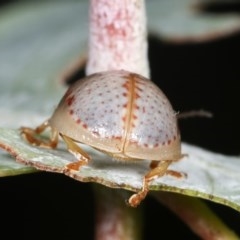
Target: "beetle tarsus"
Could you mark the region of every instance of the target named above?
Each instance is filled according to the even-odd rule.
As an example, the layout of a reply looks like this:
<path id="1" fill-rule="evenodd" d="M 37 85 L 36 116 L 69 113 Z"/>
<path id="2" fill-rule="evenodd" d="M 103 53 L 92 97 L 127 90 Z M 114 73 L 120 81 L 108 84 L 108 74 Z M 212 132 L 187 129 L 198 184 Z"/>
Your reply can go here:
<path id="1" fill-rule="evenodd" d="M 172 170 L 167 170 L 168 166 L 173 162 L 171 161 L 157 161 L 153 160 L 150 165 L 151 170 L 144 176 L 143 182 L 143 186 L 141 190 L 137 193 L 133 194 L 130 198 L 129 197 L 128 204 L 133 207 L 137 207 L 146 196 L 149 190 L 149 183 L 156 178 L 160 177 L 166 174 L 170 175 L 174 177 L 179 178 L 185 177 L 188 176 L 184 173 Z"/>
<path id="2" fill-rule="evenodd" d="M 47 141 L 42 140 L 44 139 L 38 138 L 37 139 L 37 135 L 40 135 L 46 128 L 50 127 L 48 121 L 45 121 L 45 122 L 34 129 L 26 127 L 22 127 L 20 128 L 20 132 L 24 139 L 25 139 L 31 144 L 34 146 L 37 146 L 45 148 L 56 148 L 56 147 L 58 143 L 58 132 L 52 129 L 51 130 L 51 136 L 49 140 Z"/>
<path id="3" fill-rule="evenodd" d="M 79 161 L 74 162 L 70 163 L 65 166 L 65 172 L 67 172 L 71 170 L 78 171 L 79 171 L 79 170 L 82 166 L 87 164 L 87 162 Z"/>
<path id="4" fill-rule="evenodd" d="M 148 183 L 147 179 L 146 178 L 145 176 L 143 180 L 143 185 L 142 190 L 137 193 L 134 194 L 129 198 L 128 203 L 131 207 L 137 207 L 146 196 L 149 190 Z"/>

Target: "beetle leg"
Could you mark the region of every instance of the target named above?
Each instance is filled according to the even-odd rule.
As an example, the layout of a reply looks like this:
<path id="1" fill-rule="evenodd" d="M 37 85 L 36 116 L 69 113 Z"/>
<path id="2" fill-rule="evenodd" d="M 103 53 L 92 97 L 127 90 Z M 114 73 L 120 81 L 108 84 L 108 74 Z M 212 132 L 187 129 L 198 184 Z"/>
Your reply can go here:
<path id="1" fill-rule="evenodd" d="M 173 162 L 171 161 L 152 161 L 150 165 L 151 169 L 144 177 L 143 180 L 143 186 L 141 190 L 137 193 L 132 195 L 128 201 L 131 206 L 134 207 L 135 207 L 140 204 L 140 203 L 146 196 L 149 190 L 149 183 L 153 180 L 166 174 L 168 174 L 178 178 L 184 177 L 187 176 L 183 173 L 172 170 L 167 170 L 168 166 Z"/>
<path id="2" fill-rule="evenodd" d="M 143 186 L 141 190 L 137 193 L 132 195 L 128 201 L 131 206 L 134 207 L 135 207 L 140 204 L 140 203 L 146 196 L 149 190 L 149 182 L 156 178 L 157 177 L 163 176 L 166 172 L 168 167 L 171 163 L 171 161 L 162 161 L 158 162 L 157 166 L 154 165 L 156 165 L 156 161 L 152 161 L 152 164 L 155 166 L 144 176 L 143 181 Z"/>
<path id="3" fill-rule="evenodd" d="M 58 143 L 58 132 L 55 130 L 51 128 L 51 136 L 49 140 L 47 141 L 42 140 L 44 139 L 37 138 L 36 134 L 37 135 L 41 134 L 46 128 L 50 127 L 48 121 L 45 121 L 45 122 L 36 128 L 35 129 L 26 127 L 21 127 L 20 130 L 22 136 L 31 144 L 35 146 L 38 146 L 46 148 L 56 148 L 56 147 Z"/>
<path id="4" fill-rule="evenodd" d="M 70 138 L 64 135 L 60 134 L 63 139 L 67 145 L 68 151 L 74 155 L 78 160 L 77 162 L 73 162 L 66 165 L 66 169 L 69 170 L 79 170 L 80 167 L 84 165 L 88 164 L 89 160 L 90 160 L 90 156 L 83 150 Z"/>

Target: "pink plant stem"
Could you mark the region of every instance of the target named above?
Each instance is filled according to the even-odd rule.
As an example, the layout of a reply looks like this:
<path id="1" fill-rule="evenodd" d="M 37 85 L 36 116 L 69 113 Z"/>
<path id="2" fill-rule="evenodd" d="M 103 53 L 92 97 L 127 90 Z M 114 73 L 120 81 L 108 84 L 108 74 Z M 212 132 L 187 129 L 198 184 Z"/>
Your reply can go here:
<path id="1" fill-rule="evenodd" d="M 86 71 L 87 75 L 101 71 L 118 70 L 122 69 L 143 75 L 149 78 L 149 69 L 147 53 L 147 38 L 145 5 L 144 0 L 90 0 L 90 25 L 89 48 L 88 59 Z M 97 212 L 95 232 L 95 240 L 119 240 L 117 239 L 131 240 L 139 239 L 141 229 L 139 225 L 139 219 L 136 215 L 137 210 L 126 206 L 124 199 L 120 197 L 121 191 L 115 190 L 103 189 L 99 185 L 95 191 L 96 195 L 96 206 Z"/>
<path id="2" fill-rule="evenodd" d="M 128 196 L 125 191 L 121 190 L 111 189 L 105 187 L 99 186 L 95 186 L 95 190 L 96 198 L 95 197 L 96 205 L 96 215 L 95 236 L 95 240 L 137 240 L 141 239 L 141 210 L 129 207 L 126 205 L 125 200 Z"/>
<path id="3" fill-rule="evenodd" d="M 146 18 L 145 5 L 144 0 L 91 0 L 90 11 L 90 29 L 88 62 L 86 71 L 87 75 L 100 71 L 117 70 L 123 69 L 140 74 L 146 77 L 149 77 L 149 70 L 147 52 L 147 41 Z"/>

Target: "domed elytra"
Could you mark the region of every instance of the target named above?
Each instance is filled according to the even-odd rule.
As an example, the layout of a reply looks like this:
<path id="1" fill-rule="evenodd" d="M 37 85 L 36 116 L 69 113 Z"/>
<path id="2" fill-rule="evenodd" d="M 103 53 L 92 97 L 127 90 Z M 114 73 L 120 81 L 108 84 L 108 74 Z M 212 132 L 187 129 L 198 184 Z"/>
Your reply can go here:
<path id="1" fill-rule="evenodd" d="M 139 75 L 125 71 L 124 70 L 114 71 L 102 72 L 91 75 L 82 80 L 78 81 L 69 88 L 53 115 L 49 121 L 50 125 L 61 133 L 77 141 L 87 144 L 110 154 L 115 157 L 125 159 L 137 159 L 174 160 L 180 158 L 180 137 L 178 131 L 176 115 L 173 110 L 168 100 L 161 90 L 151 81 Z"/>

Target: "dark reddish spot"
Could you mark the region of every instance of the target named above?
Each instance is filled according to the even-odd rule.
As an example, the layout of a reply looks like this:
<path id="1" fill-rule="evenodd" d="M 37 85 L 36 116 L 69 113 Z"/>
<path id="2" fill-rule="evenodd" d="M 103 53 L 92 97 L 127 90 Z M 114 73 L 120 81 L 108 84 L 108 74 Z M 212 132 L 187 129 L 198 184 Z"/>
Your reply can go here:
<path id="1" fill-rule="evenodd" d="M 125 97 L 127 97 L 127 93 L 125 91 L 122 95 Z"/>
<path id="2" fill-rule="evenodd" d="M 69 111 L 70 115 L 73 115 L 74 111 L 72 109 Z"/>
<path id="3" fill-rule="evenodd" d="M 169 146 L 171 144 L 171 140 L 168 140 L 167 143 Z"/>
<path id="4" fill-rule="evenodd" d="M 98 137 L 100 136 L 99 132 L 95 131 L 91 132 L 94 133 L 92 134 Z"/>
<path id="5" fill-rule="evenodd" d="M 129 85 L 127 83 L 127 82 L 123 84 L 122 87 L 128 90 L 129 89 Z"/>
<path id="6" fill-rule="evenodd" d="M 122 139 L 122 136 L 112 136 L 113 139 L 120 140 Z"/>
<path id="7" fill-rule="evenodd" d="M 147 142 L 146 144 L 145 142 L 144 147 L 146 147 L 147 149 L 148 145 Z"/>
<path id="8" fill-rule="evenodd" d="M 174 134 L 173 140 L 174 138 L 174 142 L 176 140 L 176 136 Z"/>
<path id="9" fill-rule="evenodd" d="M 79 124 L 81 123 L 81 120 L 79 119 L 77 119 L 76 123 Z"/>
<path id="10" fill-rule="evenodd" d="M 137 119 L 138 117 L 135 115 L 133 115 L 133 119 Z"/>
<path id="11" fill-rule="evenodd" d="M 134 104 L 135 109 L 139 110 L 139 106 L 135 104 L 135 106 Z"/>
<path id="12" fill-rule="evenodd" d="M 125 103 L 124 105 L 123 103 L 123 108 L 126 108 L 127 107 L 127 103 Z"/>
<path id="13" fill-rule="evenodd" d="M 135 128 L 136 127 L 134 123 L 131 124 L 132 128 Z"/>
<path id="14" fill-rule="evenodd" d="M 126 117 L 124 117 L 126 116 L 122 117 L 122 119 L 125 123 L 126 120 Z"/>
<path id="15" fill-rule="evenodd" d="M 135 96 L 136 99 L 140 98 L 140 95 L 136 93 Z"/>
<path id="16" fill-rule="evenodd" d="M 141 93 L 143 90 L 143 89 L 139 87 L 136 87 L 138 91 L 139 90 Z"/>
<path id="17" fill-rule="evenodd" d="M 74 95 L 70 96 L 66 99 L 67 106 L 68 105 L 69 106 L 71 106 L 75 99 Z"/>
<path id="18" fill-rule="evenodd" d="M 154 148 L 155 148 L 159 147 L 159 143 L 155 143 Z"/>
<path id="19" fill-rule="evenodd" d="M 87 124 L 84 123 L 82 126 L 84 126 L 82 127 L 86 129 L 87 128 Z"/>

